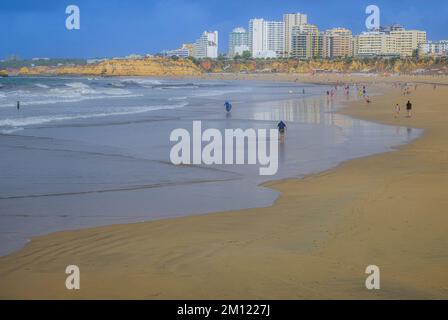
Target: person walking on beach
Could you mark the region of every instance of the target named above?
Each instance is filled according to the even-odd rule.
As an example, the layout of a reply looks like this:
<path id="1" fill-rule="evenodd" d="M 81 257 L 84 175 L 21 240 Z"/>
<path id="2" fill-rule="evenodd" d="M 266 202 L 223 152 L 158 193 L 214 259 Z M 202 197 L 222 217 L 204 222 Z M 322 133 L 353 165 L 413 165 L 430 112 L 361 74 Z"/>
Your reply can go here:
<path id="1" fill-rule="evenodd" d="M 285 134 L 287 126 L 286 125 L 283 121 L 280 121 L 277 126 L 279 131 L 280 136 L 280 140 L 281 144 L 284 144 L 285 140 Z"/>
<path id="2" fill-rule="evenodd" d="M 396 118 L 398 117 L 400 113 L 400 109 L 401 109 L 399 104 L 397 103 L 395 107 L 395 118 Z"/>
<path id="3" fill-rule="evenodd" d="M 406 105 L 407 113 L 407 117 L 409 117 L 409 119 L 412 115 L 412 104 L 409 100 Z"/>

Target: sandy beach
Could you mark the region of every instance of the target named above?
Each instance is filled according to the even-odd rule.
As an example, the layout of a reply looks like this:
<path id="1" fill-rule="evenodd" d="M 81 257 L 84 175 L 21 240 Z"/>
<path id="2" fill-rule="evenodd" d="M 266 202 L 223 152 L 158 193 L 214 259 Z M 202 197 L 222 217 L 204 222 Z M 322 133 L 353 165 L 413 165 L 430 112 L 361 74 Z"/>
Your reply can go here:
<path id="1" fill-rule="evenodd" d="M 282 193 L 280 197 L 272 207 L 184 217 L 157 221 L 60 232 L 35 238 L 22 250 L 0 258 L 0 299 L 43 299 L 212 299 L 448 299 L 447 215 L 448 201 L 448 86 L 442 84 L 433 89 L 433 83 L 448 84 L 448 79 L 440 77 L 410 77 L 396 78 L 325 75 L 301 77 L 294 75 L 214 75 L 205 77 L 246 80 L 258 79 L 318 83 L 349 82 L 367 83 L 383 93 L 368 105 L 363 101 L 352 103 L 340 112 L 353 117 L 395 126 L 425 129 L 422 137 L 392 152 L 348 161 L 334 169 L 304 178 L 270 182 L 265 185 Z M 74 264 L 81 268 L 81 291 L 68 291 L 65 287 L 65 267 Z M 378 265 L 381 271 L 381 290 L 369 291 L 364 288 L 365 270 L 368 265 Z M 393 87 L 391 82 L 419 82 L 417 89 L 412 86 L 411 96 L 403 96 L 401 90 Z M 406 118 L 404 106 L 409 98 L 415 105 L 412 118 Z M 394 119 L 394 107 L 397 102 L 402 106 L 400 117 Z"/>

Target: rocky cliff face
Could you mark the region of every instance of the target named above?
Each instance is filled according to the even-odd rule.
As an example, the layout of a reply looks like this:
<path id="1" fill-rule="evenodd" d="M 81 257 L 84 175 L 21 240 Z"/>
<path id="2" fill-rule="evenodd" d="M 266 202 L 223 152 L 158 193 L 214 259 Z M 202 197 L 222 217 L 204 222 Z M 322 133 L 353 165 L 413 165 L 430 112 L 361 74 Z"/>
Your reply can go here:
<path id="1" fill-rule="evenodd" d="M 423 59 L 370 59 L 314 60 L 304 61 L 279 59 L 273 60 L 214 60 L 206 59 L 199 61 L 187 59 L 148 58 L 136 60 L 108 60 L 95 64 L 71 66 L 47 67 L 35 67 L 31 68 L 25 67 L 13 73 L 23 75 L 81 75 L 104 76 L 196 76 L 205 73 L 238 73 L 242 72 L 253 73 L 261 72 L 272 73 L 310 73 L 319 71 L 348 73 L 353 72 L 398 73 L 411 73 L 421 71 L 443 74 L 448 74 L 448 59 L 433 58 Z"/>
<path id="2" fill-rule="evenodd" d="M 73 66 L 45 67 L 41 67 L 29 68 L 25 67 L 20 69 L 18 73 L 21 75 L 35 75 L 39 74 L 60 75 L 81 75 L 104 76 L 189 76 L 200 75 L 202 72 L 200 68 L 189 59 L 178 59 L 148 58 L 137 60 L 110 60 L 101 62 L 97 64 Z"/>
<path id="3" fill-rule="evenodd" d="M 200 64 L 202 69 L 208 72 L 267 72 L 290 73 L 309 73 L 318 71 L 337 72 L 365 72 L 388 73 L 408 73 L 415 72 L 419 70 L 431 71 L 443 73 L 448 73 L 448 59 L 427 58 L 429 59 L 356 59 L 334 60 L 313 60 L 305 61 L 276 59 L 278 60 L 262 60 L 210 61 L 202 61 Z"/>

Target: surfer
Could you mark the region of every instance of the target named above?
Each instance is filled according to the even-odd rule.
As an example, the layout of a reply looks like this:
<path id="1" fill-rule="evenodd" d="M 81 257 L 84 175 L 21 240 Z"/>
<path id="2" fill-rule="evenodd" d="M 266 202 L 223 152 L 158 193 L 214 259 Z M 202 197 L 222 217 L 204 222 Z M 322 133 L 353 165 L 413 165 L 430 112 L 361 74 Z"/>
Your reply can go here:
<path id="1" fill-rule="evenodd" d="M 20 110 L 20 101 L 17 101 L 17 110 Z"/>

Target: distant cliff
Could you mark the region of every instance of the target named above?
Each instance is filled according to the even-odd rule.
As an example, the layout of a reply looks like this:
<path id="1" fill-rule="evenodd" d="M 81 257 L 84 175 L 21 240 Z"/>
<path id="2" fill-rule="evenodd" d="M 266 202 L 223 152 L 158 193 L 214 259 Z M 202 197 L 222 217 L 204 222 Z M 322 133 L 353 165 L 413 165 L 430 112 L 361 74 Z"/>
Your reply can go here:
<path id="1" fill-rule="evenodd" d="M 356 72 L 387 73 L 419 73 L 448 74 L 448 58 L 402 59 L 362 59 L 314 60 L 302 61 L 290 59 L 275 59 L 271 60 L 253 59 L 243 60 L 205 59 L 201 60 L 191 59 L 153 58 L 144 58 L 146 59 L 126 60 L 116 59 L 104 61 L 96 64 L 78 65 L 65 65 L 53 67 L 49 66 L 23 67 L 10 73 L 24 75 L 80 75 L 103 76 L 196 76 L 206 73 L 298 73 L 329 72 L 352 73 Z"/>
<path id="2" fill-rule="evenodd" d="M 68 65 L 53 67 L 42 66 L 33 68 L 25 67 L 21 68 L 17 73 L 21 75 L 36 75 L 40 74 L 57 75 L 81 75 L 104 76 L 190 76 L 199 75 L 203 72 L 198 65 L 194 63 L 189 59 L 174 59 L 152 58 L 132 60 L 108 60 L 96 64 L 82 65 Z"/>
<path id="3" fill-rule="evenodd" d="M 207 72 L 243 72 L 254 73 L 258 72 L 275 73 L 301 73 L 324 72 L 337 72 L 344 73 L 363 72 L 386 73 L 406 73 L 427 72 L 448 74 L 448 59 L 444 58 L 428 58 L 426 59 L 352 59 L 330 60 L 311 60 L 303 61 L 288 59 L 262 60 L 234 60 L 230 61 L 222 60 L 204 60 L 200 62 L 201 68 Z"/>

